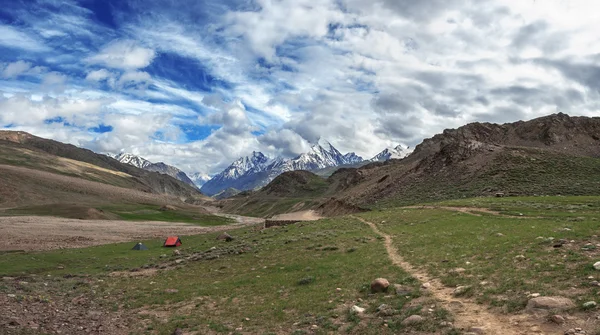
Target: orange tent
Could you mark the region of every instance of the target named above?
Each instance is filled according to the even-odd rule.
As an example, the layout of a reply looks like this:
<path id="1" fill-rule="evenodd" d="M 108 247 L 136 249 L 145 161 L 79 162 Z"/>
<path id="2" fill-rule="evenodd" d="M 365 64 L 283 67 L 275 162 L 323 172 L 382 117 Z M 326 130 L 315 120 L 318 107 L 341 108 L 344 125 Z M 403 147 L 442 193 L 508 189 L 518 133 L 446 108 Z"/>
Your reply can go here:
<path id="1" fill-rule="evenodd" d="M 163 247 L 177 247 L 181 245 L 182 243 L 180 238 L 176 236 L 169 236 L 165 241 Z"/>

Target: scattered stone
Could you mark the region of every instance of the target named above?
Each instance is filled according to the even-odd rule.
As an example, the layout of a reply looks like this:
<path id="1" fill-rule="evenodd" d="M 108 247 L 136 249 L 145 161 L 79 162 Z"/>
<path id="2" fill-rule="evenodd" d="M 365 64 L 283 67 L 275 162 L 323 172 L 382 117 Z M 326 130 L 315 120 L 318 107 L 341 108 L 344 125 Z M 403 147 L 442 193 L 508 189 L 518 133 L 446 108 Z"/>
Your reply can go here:
<path id="1" fill-rule="evenodd" d="M 412 289 L 399 284 L 394 284 L 394 287 L 396 295 L 401 296 L 407 296 L 412 294 Z"/>
<path id="2" fill-rule="evenodd" d="M 180 256 L 181 254 L 180 250 L 174 250 L 173 253 L 174 256 Z"/>
<path id="3" fill-rule="evenodd" d="M 482 327 L 470 327 L 468 331 L 471 333 L 478 334 L 485 334 L 485 329 Z"/>
<path id="4" fill-rule="evenodd" d="M 402 325 L 408 326 L 409 325 L 413 325 L 421 323 L 425 320 L 424 319 L 422 316 L 418 315 L 411 315 L 402 321 Z"/>
<path id="5" fill-rule="evenodd" d="M 526 309 L 530 311 L 535 309 L 552 310 L 566 310 L 571 309 L 575 307 L 575 305 L 571 299 L 563 297 L 558 297 L 538 297 L 530 299 L 528 302 Z"/>
<path id="6" fill-rule="evenodd" d="M 17 296 L 14 294 L 8 294 L 6 295 L 10 298 L 14 298 Z"/>
<path id="7" fill-rule="evenodd" d="M 168 256 L 166 254 L 162 254 L 161 253 L 160 258 L 165 258 Z"/>
<path id="8" fill-rule="evenodd" d="M 500 233 L 496 233 L 497 238 L 498 237 L 501 237 L 506 236 L 504 234 Z"/>
<path id="9" fill-rule="evenodd" d="M 178 291 L 178 289 L 165 289 L 165 292 L 168 293 L 177 293 Z"/>
<path id="10" fill-rule="evenodd" d="M 340 288 L 336 288 L 337 293 L 338 292 L 341 292 L 343 290 Z"/>
<path id="11" fill-rule="evenodd" d="M 600 270 L 600 261 L 595 263 L 594 264 L 593 266 L 595 270 Z"/>
<path id="12" fill-rule="evenodd" d="M 176 265 L 177 264 L 180 264 L 184 262 L 184 260 L 182 259 L 179 259 L 175 260 Z"/>
<path id="13" fill-rule="evenodd" d="M 459 296 L 464 294 L 471 288 L 468 286 L 457 286 L 453 291 L 453 295 L 455 296 Z"/>
<path id="14" fill-rule="evenodd" d="M 534 298 L 540 297 L 542 295 L 539 293 L 532 293 L 528 295 L 529 297 Z"/>
<path id="15" fill-rule="evenodd" d="M 423 283 L 421 286 L 423 289 L 429 289 L 431 286 L 432 285 L 428 282 Z"/>
<path id="16" fill-rule="evenodd" d="M 594 301 L 589 301 L 583 304 L 583 308 L 588 309 L 595 308 L 597 305 L 598 304 Z"/>
<path id="17" fill-rule="evenodd" d="M 575 328 L 573 329 L 569 329 L 563 333 L 566 335 L 585 335 L 588 333 L 580 328 Z"/>
<path id="18" fill-rule="evenodd" d="M 377 309 L 379 316 L 392 316 L 396 314 L 396 310 L 392 307 L 386 304 L 381 304 Z"/>
<path id="19" fill-rule="evenodd" d="M 183 330 L 181 328 L 177 328 L 172 334 L 173 335 L 183 335 Z"/>
<path id="20" fill-rule="evenodd" d="M 317 330 L 319 328 L 318 325 L 312 325 L 311 328 L 313 330 Z"/>
<path id="21" fill-rule="evenodd" d="M 377 278 L 371 282 L 370 289 L 371 287 L 371 292 L 374 293 L 386 292 L 390 284 L 388 280 L 384 278 Z"/>
<path id="22" fill-rule="evenodd" d="M 234 237 L 233 237 L 226 232 L 225 232 L 221 234 L 217 237 L 217 240 L 223 240 L 227 242 L 233 241 L 234 239 Z"/>
<path id="23" fill-rule="evenodd" d="M 565 318 L 563 316 L 559 315 L 552 315 L 549 320 L 557 324 L 561 324 L 565 323 Z"/>
<path id="24" fill-rule="evenodd" d="M 365 312 L 365 308 L 362 308 L 356 305 L 354 305 L 351 307 L 351 311 L 354 313 L 361 314 Z"/>
<path id="25" fill-rule="evenodd" d="M 522 260 L 526 259 L 526 256 L 522 255 L 518 255 L 514 257 L 516 258 L 514 259 L 520 260 Z"/>
<path id="26" fill-rule="evenodd" d="M 464 268 L 453 268 L 455 269 L 450 269 L 449 272 L 451 274 L 458 274 L 462 273 L 466 271 Z"/>

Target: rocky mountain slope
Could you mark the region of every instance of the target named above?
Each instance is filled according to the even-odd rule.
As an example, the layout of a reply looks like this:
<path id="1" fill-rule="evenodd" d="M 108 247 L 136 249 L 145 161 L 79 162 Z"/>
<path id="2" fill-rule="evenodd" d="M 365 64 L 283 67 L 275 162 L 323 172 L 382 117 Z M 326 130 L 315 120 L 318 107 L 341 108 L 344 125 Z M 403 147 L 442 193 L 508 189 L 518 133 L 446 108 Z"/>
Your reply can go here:
<path id="1" fill-rule="evenodd" d="M 197 189 L 166 175 L 141 169 L 128 164 L 124 164 L 110 157 L 71 145 L 34 136 L 28 133 L 19 131 L 0 131 L 0 144 L 3 154 L 0 160 L 0 164 L 13 165 L 30 169 L 48 171 L 55 173 L 74 175 L 80 178 L 102 182 L 121 187 L 129 188 L 149 193 L 170 195 L 182 198 L 193 198 L 201 195 Z M 84 171 L 95 171 L 88 173 Z"/>
<path id="2" fill-rule="evenodd" d="M 369 160 L 369 161 L 374 162 L 379 162 L 386 161 L 392 159 L 400 159 L 404 158 L 409 155 L 412 151 L 410 148 L 399 145 L 393 148 L 387 148 Z"/>
<path id="3" fill-rule="evenodd" d="M 214 195 L 228 188 L 233 188 L 242 191 L 256 189 L 266 185 L 276 177 L 284 172 L 302 170 L 312 171 L 329 167 L 356 164 L 364 161 L 354 153 L 341 154 L 333 145 L 325 141 L 321 141 L 311 147 L 310 151 L 291 159 L 285 159 L 280 157 L 275 159 L 270 159 L 260 152 L 254 152 L 249 156 L 238 159 L 222 172 L 214 177 L 200 188 L 204 194 L 210 195 Z"/>
<path id="4" fill-rule="evenodd" d="M 189 185 L 197 189 L 197 186 L 193 180 L 184 172 L 174 166 L 168 165 L 162 162 L 157 163 L 153 163 L 146 159 L 142 157 L 135 155 L 127 153 L 121 153 L 116 155 L 107 154 L 108 156 L 113 158 L 123 163 L 131 165 L 148 171 L 157 172 L 163 174 L 168 175 Z"/>
<path id="5" fill-rule="evenodd" d="M 322 206 L 334 202 L 339 206 L 376 208 L 466 197 L 491 196 L 499 192 L 508 195 L 596 195 L 600 186 L 600 118 L 573 117 L 563 114 L 554 114 L 531 120 L 504 124 L 472 123 L 456 129 L 449 129 L 422 142 L 405 159 L 371 163 L 359 168 L 340 169 L 327 178 L 328 187 L 316 197 Z M 270 197 L 262 192 L 256 192 L 227 203 L 226 206 L 237 212 L 255 212 L 257 203 L 271 201 L 272 207 L 284 211 L 297 209 L 299 203 L 306 204 L 307 200 L 300 196 L 303 190 L 298 190 L 298 196 Z M 273 202 L 286 203 L 279 207 Z M 299 198 L 295 203 L 292 198 Z"/>

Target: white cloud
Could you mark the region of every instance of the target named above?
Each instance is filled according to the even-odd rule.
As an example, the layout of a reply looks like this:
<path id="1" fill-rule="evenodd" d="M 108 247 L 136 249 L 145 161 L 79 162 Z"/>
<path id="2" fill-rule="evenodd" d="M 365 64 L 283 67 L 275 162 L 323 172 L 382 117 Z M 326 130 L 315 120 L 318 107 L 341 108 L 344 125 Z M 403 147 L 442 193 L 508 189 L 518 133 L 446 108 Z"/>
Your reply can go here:
<path id="1" fill-rule="evenodd" d="M 154 50 L 139 46 L 136 42 L 129 40 L 119 40 L 108 44 L 102 48 L 99 53 L 91 57 L 87 58 L 87 62 L 91 64 L 99 64 L 118 69 L 133 70 L 146 67 L 151 64 L 155 56 Z"/>
<path id="2" fill-rule="evenodd" d="M 21 61 L 14 62 L 7 65 L 2 72 L 2 77 L 5 78 L 9 78 L 16 77 L 30 70 L 32 66 L 31 67 L 31 63 L 20 60 Z"/>
<path id="3" fill-rule="evenodd" d="M 41 42 L 24 32 L 20 31 L 13 27 L 5 25 L 0 24 L 0 45 L 9 48 L 13 48 L 20 49 L 28 51 L 39 52 L 47 51 L 50 49 Z"/>
<path id="4" fill-rule="evenodd" d="M 85 79 L 88 81 L 96 82 L 100 82 L 108 79 L 115 76 L 116 75 L 112 73 L 105 69 L 102 69 L 98 70 L 92 71 L 87 74 Z"/>
<path id="5" fill-rule="evenodd" d="M 22 95 L 15 95 L 9 98 L 0 98 L 0 108 L 3 112 L 0 115 L 0 125 L 6 125 L 10 124 L 20 127 L 35 127 L 39 129 L 45 128 L 45 121 L 59 117 L 71 124 L 85 126 L 94 126 L 98 124 L 100 111 L 104 103 L 102 100 L 85 100 L 61 98 L 53 98 L 46 96 L 40 99 L 33 99 L 32 96 Z"/>
<path id="6" fill-rule="evenodd" d="M 51 92 L 62 93 L 65 89 L 65 84 L 67 80 L 66 76 L 60 73 L 56 72 L 50 72 L 44 76 L 41 86 L 42 90 Z"/>

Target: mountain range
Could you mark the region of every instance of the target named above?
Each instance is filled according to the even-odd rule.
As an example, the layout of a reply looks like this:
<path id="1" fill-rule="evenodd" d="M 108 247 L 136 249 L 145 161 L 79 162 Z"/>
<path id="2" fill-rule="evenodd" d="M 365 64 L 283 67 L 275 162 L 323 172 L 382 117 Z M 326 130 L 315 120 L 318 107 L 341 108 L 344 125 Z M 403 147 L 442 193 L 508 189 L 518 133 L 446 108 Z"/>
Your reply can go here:
<path id="1" fill-rule="evenodd" d="M 384 208 L 453 199 L 500 195 L 510 196 L 541 195 L 597 195 L 600 182 L 600 117 L 572 117 L 559 113 L 531 120 L 503 124 L 483 123 L 471 123 L 456 129 L 447 129 L 416 146 L 413 152 L 404 159 L 370 163 L 358 168 L 346 168 L 338 169 L 326 179 L 309 173 L 286 172 L 258 191 L 240 195 L 225 203 L 225 211 L 241 214 L 248 213 L 263 216 L 303 210 L 314 209 L 326 215 L 336 215 L 374 208 Z M 269 207 L 259 205 L 269 203 Z"/>
<path id="2" fill-rule="evenodd" d="M 175 167 L 164 163 L 163 162 L 153 163 L 142 157 L 128 153 L 111 154 L 110 153 L 106 154 L 106 155 L 117 160 L 122 163 L 131 165 L 144 170 L 161 173 L 162 174 L 168 175 L 189 185 L 195 188 L 199 188 L 196 184 L 186 173 Z"/>
<path id="3" fill-rule="evenodd" d="M 353 152 L 343 154 L 327 141 L 321 140 L 312 146 L 308 152 L 290 159 L 279 157 L 271 159 L 260 152 L 253 152 L 250 156 L 242 157 L 235 161 L 223 171 L 204 184 L 200 190 L 205 194 L 211 196 L 217 195 L 226 190 L 231 194 L 233 190 L 243 191 L 257 189 L 266 185 L 276 177 L 285 172 L 302 170 L 313 171 L 334 167 L 355 167 L 371 161 L 383 161 L 394 158 L 403 158 L 409 153 L 408 149 L 401 146 L 386 149 L 371 159 L 367 161 Z"/>

